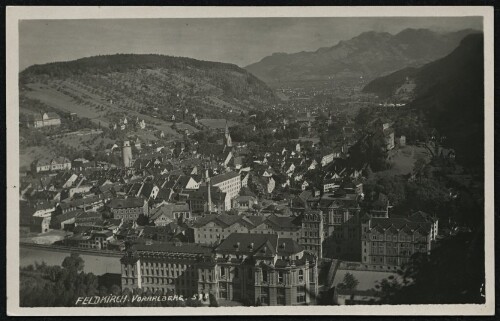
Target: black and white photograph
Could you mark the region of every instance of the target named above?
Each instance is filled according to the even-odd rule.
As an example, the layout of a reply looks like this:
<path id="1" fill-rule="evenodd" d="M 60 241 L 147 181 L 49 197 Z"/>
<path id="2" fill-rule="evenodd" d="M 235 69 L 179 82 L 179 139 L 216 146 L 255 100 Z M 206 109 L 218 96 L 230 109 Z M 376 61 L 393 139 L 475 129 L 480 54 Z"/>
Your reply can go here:
<path id="1" fill-rule="evenodd" d="M 293 7 L 244 8 L 130 7 L 42 8 L 10 7 L 7 11 L 7 172 L 8 314 L 17 315 L 332 314 L 446 314 L 475 315 L 494 314 L 493 156 L 493 7 L 364 7 Z"/>

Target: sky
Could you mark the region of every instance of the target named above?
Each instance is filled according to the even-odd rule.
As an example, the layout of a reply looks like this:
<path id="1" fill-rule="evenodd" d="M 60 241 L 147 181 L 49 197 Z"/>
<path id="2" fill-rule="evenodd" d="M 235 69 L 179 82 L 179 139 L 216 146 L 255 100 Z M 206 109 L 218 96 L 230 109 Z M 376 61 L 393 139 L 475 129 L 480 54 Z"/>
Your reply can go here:
<path id="1" fill-rule="evenodd" d="M 337 17 L 333 18 L 201 18 L 130 19 L 56 20 L 23 20 L 19 22 L 19 63 L 20 71 L 33 64 L 72 60 L 97 55 L 123 53 L 153 53 L 188 57 L 203 60 L 231 63 L 244 67 L 276 52 L 290 53 L 304 51 L 314 51 L 321 47 L 330 47 L 342 40 L 348 40 L 366 31 L 388 32 L 394 34 L 407 28 L 425 28 L 440 32 L 454 31 L 469 28 L 482 30 L 482 17 L 385 17 L 367 18 Z"/>

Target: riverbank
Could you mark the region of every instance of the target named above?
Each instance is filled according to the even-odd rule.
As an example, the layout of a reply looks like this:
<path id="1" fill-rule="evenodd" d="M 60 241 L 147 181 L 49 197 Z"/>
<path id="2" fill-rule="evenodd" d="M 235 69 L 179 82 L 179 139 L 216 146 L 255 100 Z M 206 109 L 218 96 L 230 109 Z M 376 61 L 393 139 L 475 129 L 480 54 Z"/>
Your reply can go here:
<path id="1" fill-rule="evenodd" d="M 92 273 L 96 275 L 100 275 L 108 273 L 121 273 L 121 268 L 120 259 L 123 253 L 114 251 L 103 251 L 88 249 L 84 249 L 65 247 L 59 247 L 47 245 L 20 243 L 20 254 L 19 261 L 20 267 L 31 265 L 44 262 L 48 265 L 61 265 L 64 259 L 72 253 L 74 252 L 80 254 L 85 263 L 84 272 L 88 273 Z"/>

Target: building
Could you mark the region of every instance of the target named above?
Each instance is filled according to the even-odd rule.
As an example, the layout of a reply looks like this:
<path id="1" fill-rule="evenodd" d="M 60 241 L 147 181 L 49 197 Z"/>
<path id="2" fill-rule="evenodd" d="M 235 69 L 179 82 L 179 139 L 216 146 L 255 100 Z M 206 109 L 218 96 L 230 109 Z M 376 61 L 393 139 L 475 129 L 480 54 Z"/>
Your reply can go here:
<path id="1" fill-rule="evenodd" d="M 26 116 L 23 118 L 26 126 L 28 127 L 39 128 L 51 126 L 57 126 L 61 125 L 61 121 L 60 117 L 56 113 L 50 112 L 46 113 L 42 113 L 33 115 Z"/>
<path id="2" fill-rule="evenodd" d="M 32 219 L 30 231 L 32 232 L 39 233 L 43 233 L 48 232 L 50 228 L 51 216 L 44 216 L 46 217 L 40 216 L 33 216 Z"/>
<path id="3" fill-rule="evenodd" d="M 416 253 L 429 253 L 431 249 L 431 244 L 435 225 L 427 221 L 413 220 L 411 217 L 407 218 L 372 218 L 367 215 L 361 219 L 361 235 L 362 263 L 367 264 L 383 266 L 399 266 L 408 262 L 411 256 Z"/>
<path id="4" fill-rule="evenodd" d="M 126 169 L 127 168 L 131 167 L 132 163 L 132 150 L 130 144 L 131 143 L 127 140 L 126 139 L 123 143 L 122 152 L 123 165 Z"/>
<path id="5" fill-rule="evenodd" d="M 216 292 L 217 283 L 215 277 L 215 261 L 212 253 L 213 248 L 198 244 L 164 243 L 158 244 L 148 243 L 146 244 L 137 244 L 121 258 L 121 272 L 122 290 L 127 289 L 132 290 L 140 288 L 145 291 L 150 290 L 153 292 L 160 291 L 165 294 L 170 294 L 181 295 L 186 298 L 194 295 L 203 293 Z"/>
<path id="6" fill-rule="evenodd" d="M 243 215 L 215 214 L 210 214 L 199 218 L 193 223 L 194 243 L 213 244 L 219 243 L 233 233 L 250 233 L 256 226 L 259 222 L 264 221 L 262 217 L 257 217 L 253 220 Z"/>
<path id="7" fill-rule="evenodd" d="M 150 221 L 155 223 L 156 226 L 164 226 L 172 222 L 176 222 L 180 220 L 189 220 L 192 218 L 190 209 L 188 203 L 180 203 L 176 204 L 164 204 L 150 211 Z"/>
<path id="8" fill-rule="evenodd" d="M 314 303 L 318 290 L 317 260 L 315 256 L 308 253 L 296 242 L 288 238 L 279 238 L 277 235 L 234 233 L 215 248 L 216 266 L 216 276 L 218 283 L 218 298 L 224 300 L 248 302 L 253 305 L 298 305 Z"/>
<path id="9" fill-rule="evenodd" d="M 210 185 L 214 187 L 219 187 L 222 192 L 227 194 L 227 202 L 225 205 L 225 209 L 227 210 L 231 209 L 231 201 L 234 197 L 238 196 L 241 189 L 241 177 L 239 173 L 231 171 L 226 173 L 220 174 L 210 178 Z"/>
<path id="10" fill-rule="evenodd" d="M 52 159 L 45 158 L 36 160 L 32 163 L 32 170 L 37 173 L 44 172 L 53 171 L 70 170 L 71 168 L 71 162 L 68 158 L 64 157 L 56 157 Z"/>
<path id="11" fill-rule="evenodd" d="M 299 216 L 301 225 L 301 236 L 299 240 L 299 244 L 305 249 L 315 254 L 319 258 L 323 258 L 323 251 L 322 251 L 324 235 L 323 228 L 323 213 L 319 210 L 306 210 L 305 213 Z"/>
<path id="12" fill-rule="evenodd" d="M 124 221 L 134 221 L 142 214 L 148 217 L 148 204 L 145 199 L 133 197 L 128 198 L 120 199 L 119 198 L 113 199 L 107 204 L 107 206 L 115 219 L 120 219 Z"/>
<path id="13" fill-rule="evenodd" d="M 266 216 L 244 215 L 233 215 L 225 214 L 219 215 L 213 214 L 198 218 L 193 225 L 194 243 L 215 244 L 224 240 L 234 233 L 269 234 L 273 234 L 278 235 L 283 238 L 289 238 L 300 244 L 308 252 L 313 253 L 320 259 L 322 254 L 323 233 L 323 219 L 320 211 L 308 210 L 298 216 L 280 216 L 272 214 Z"/>
<path id="14" fill-rule="evenodd" d="M 226 207 L 229 202 L 230 205 L 231 201 L 228 194 L 221 191 L 220 188 L 211 186 L 210 189 L 205 185 L 202 185 L 198 190 L 190 192 L 187 201 L 192 212 L 195 213 L 201 213 L 205 212 L 210 213 L 214 212 L 217 213 L 221 213 L 225 211 L 231 209 Z"/>
<path id="15" fill-rule="evenodd" d="M 254 205 L 258 203 L 256 197 L 252 196 L 237 196 L 237 197 L 233 199 L 233 205 L 232 207 L 238 210 L 244 211 L 252 209 Z"/>
<path id="16" fill-rule="evenodd" d="M 213 294 L 218 300 L 243 302 L 253 305 L 297 305 L 313 303 L 318 292 L 317 258 L 306 252 L 293 240 L 285 238 L 281 239 L 276 235 L 260 235 L 240 233 L 234 233 L 216 247 L 197 244 L 168 243 L 136 245 L 121 258 L 122 289 L 132 290 L 139 288 L 148 291 L 187 296 Z"/>
<path id="17" fill-rule="evenodd" d="M 358 202 L 359 196 L 354 193 L 346 194 L 343 190 L 339 190 L 335 193 L 324 193 L 317 205 L 317 208 L 323 212 L 324 220 L 324 231 L 326 237 L 332 235 L 334 231 L 360 211 L 360 207 Z"/>
<path id="18" fill-rule="evenodd" d="M 113 232 L 108 230 L 99 231 L 95 231 L 91 230 L 91 231 L 80 234 L 74 235 L 70 237 L 64 239 L 64 244 L 68 246 L 82 248 L 87 249 L 91 249 L 106 250 L 108 247 L 108 243 L 112 240 L 113 236 Z"/>

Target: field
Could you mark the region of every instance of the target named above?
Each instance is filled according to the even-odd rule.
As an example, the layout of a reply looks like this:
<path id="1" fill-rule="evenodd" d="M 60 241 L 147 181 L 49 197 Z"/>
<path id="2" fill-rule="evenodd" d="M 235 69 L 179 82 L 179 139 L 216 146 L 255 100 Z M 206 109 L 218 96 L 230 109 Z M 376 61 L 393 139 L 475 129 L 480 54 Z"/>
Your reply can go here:
<path id="1" fill-rule="evenodd" d="M 224 119 L 200 119 L 199 122 L 203 125 L 211 129 L 224 129 L 226 125 L 226 120 Z M 228 120 L 227 123 L 229 127 L 235 126 L 239 124 L 238 123 L 233 121 Z"/>
<path id="2" fill-rule="evenodd" d="M 78 117 L 88 118 L 96 124 L 100 124 L 104 127 L 108 127 L 113 121 L 111 114 L 125 115 L 130 119 L 144 119 L 147 125 L 157 130 L 161 130 L 167 135 L 175 137 L 180 136 L 177 132 L 171 128 L 172 123 L 143 113 L 139 112 L 139 107 L 134 105 L 129 108 L 123 108 L 119 106 L 111 100 L 105 99 L 98 94 L 94 94 L 93 91 L 83 84 L 79 84 L 74 81 L 61 81 L 59 82 L 50 82 L 46 84 L 40 83 L 32 83 L 25 86 L 30 89 L 22 92 L 22 94 L 29 98 L 37 100 L 59 111 L 70 113 L 76 113 Z"/>
<path id="3" fill-rule="evenodd" d="M 375 175 L 380 176 L 385 176 L 406 175 L 412 172 L 414 164 L 417 159 L 422 158 L 429 161 L 431 156 L 428 150 L 424 147 L 422 147 L 409 145 L 404 147 L 391 150 L 388 154 L 388 161 L 394 165 L 391 169 L 375 173 Z"/>

